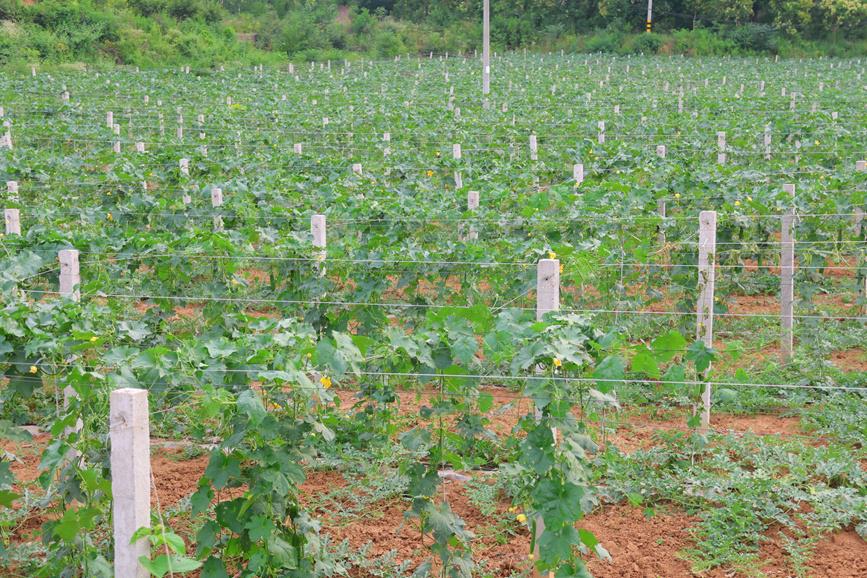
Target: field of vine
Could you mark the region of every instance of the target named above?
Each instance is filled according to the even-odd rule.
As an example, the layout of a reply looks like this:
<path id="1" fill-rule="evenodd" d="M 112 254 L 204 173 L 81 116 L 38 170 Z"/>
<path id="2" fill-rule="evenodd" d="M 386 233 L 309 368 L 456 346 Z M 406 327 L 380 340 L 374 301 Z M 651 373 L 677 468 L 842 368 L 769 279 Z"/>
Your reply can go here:
<path id="1" fill-rule="evenodd" d="M 867 241 L 867 77 L 861 60 L 688 59 L 515 53 L 494 58 L 491 94 L 483 98 L 480 65 L 472 58 L 438 56 L 296 65 L 278 69 L 46 71 L 0 76 L 0 183 L 6 226 L 0 244 L 0 576 L 440 577 L 867 577 Z"/>

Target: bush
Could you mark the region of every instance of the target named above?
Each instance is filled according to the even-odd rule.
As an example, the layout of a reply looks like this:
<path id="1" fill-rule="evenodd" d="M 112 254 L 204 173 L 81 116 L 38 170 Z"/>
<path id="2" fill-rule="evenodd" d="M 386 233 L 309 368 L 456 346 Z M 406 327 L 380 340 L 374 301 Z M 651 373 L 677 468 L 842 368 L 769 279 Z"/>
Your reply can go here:
<path id="1" fill-rule="evenodd" d="M 622 45 L 624 36 L 622 33 L 611 31 L 600 31 L 593 34 L 586 40 L 584 45 L 585 51 L 593 53 L 595 52 L 614 53 L 618 51 Z"/>
<path id="2" fill-rule="evenodd" d="M 629 37 L 620 51 L 621 53 L 642 54 L 646 54 L 650 55 L 658 53 L 663 43 L 663 37 L 655 33 L 640 33 L 640 34 Z"/>
<path id="3" fill-rule="evenodd" d="M 373 44 L 376 57 L 382 58 L 390 58 L 406 52 L 406 47 L 394 29 L 385 28 L 376 34 Z"/>
<path id="4" fill-rule="evenodd" d="M 732 41 L 740 48 L 748 52 L 774 52 L 778 49 L 777 42 L 777 30 L 772 26 L 767 24 L 747 23 L 740 26 L 730 28 L 725 30 L 722 36 Z"/>
<path id="5" fill-rule="evenodd" d="M 711 31 L 706 29 L 697 29 L 693 30 L 676 30 L 672 34 L 674 41 L 673 52 L 693 56 L 719 56 L 729 54 L 737 54 L 738 50 L 737 45 L 730 40 L 724 39 Z"/>

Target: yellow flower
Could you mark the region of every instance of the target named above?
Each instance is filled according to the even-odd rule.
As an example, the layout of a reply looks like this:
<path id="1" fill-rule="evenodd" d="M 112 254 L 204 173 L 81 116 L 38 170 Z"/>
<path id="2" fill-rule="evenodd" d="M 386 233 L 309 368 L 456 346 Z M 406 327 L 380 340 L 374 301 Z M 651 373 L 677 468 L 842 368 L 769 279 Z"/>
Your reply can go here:
<path id="1" fill-rule="evenodd" d="M 330 377 L 326 376 L 324 376 L 320 378 L 320 382 L 325 389 L 329 389 L 332 385 L 332 381 Z"/>
<path id="2" fill-rule="evenodd" d="M 548 254 L 548 258 L 551 259 L 556 259 L 557 257 L 556 253 L 552 251 L 549 251 Z"/>
<path id="3" fill-rule="evenodd" d="M 741 204 L 739 200 L 736 200 L 734 203 L 735 206 L 740 206 L 740 204 Z"/>
<path id="4" fill-rule="evenodd" d="M 31 365 L 29 369 L 29 372 L 32 374 L 36 374 L 38 371 L 38 369 L 36 365 Z"/>
<path id="5" fill-rule="evenodd" d="M 817 147 L 818 146 L 820 145 L 820 141 L 819 140 L 815 140 L 814 143 Z"/>
<path id="6" fill-rule="evenodd" d="M 437 158 L 440 158 L 441 156 L 441 154 L 438 150 L 435 154 Z"/>
<path id="7" fill-rule="evenodd" d="M 509 513 L 513 513 L 517 510 L 516 509 L 513 505 L 512 507 L 509 507 L 508 510 Z"/>
<path id="8" fill-rule="evenodd" d="M 527 559 L 530 561 L 534 561 L 535 559 L 535 555 L 531 553 L 529 555 L 528 553 Z"/>
<path id="9" fill-rule="evenodd" d="M 516 516 L 516 520 L 520 523 L 525 523 L 527 519 L 526 515 L 522 513 L 523 514 L 519 514 Z"/>
<path id="10" fill-rule="evenodd" d="M 674 197 L 675 199 L 679 199 L 681 197 L 680 193 L 675 193 Z"/>
<path id="11" fill-rule="evenodd" d="M 108 212 L 106 216 L 107 220 L 111 221 L 112 219 L 113 221 L 113 217 L 111 212 Z"/>
<path id="12" fill-rule="evenodd" d="M 753 200 L 751 196 L 747 196 L 747 200 L 748 202 L 752 202 Z"/>
<path id="13" fill-rule="evenodd" d="M 432 177 L 434 173 L 433 172 L 432 170 L 427 170 L 426 173 L 427 177 Z"/>
<path id="14" fill-rule="evenodd" d="M 98 337 L 97 336 L 93 336 L 90 338 L 90 342 L 94 343 L 98 341 Z"/>
<path id="15" fill-rule="evenodd" d="M 555 368 L 559 368 L 562 367 L 562 361 L 558 358 L 554 358 L 553 360 L 553 364 Z"/>
<path id="16" fill-rule="evenodd" d="M 564 271 L 564 265 L 561 263 L 559 267 L 559 272 L 562 274 Z"/>

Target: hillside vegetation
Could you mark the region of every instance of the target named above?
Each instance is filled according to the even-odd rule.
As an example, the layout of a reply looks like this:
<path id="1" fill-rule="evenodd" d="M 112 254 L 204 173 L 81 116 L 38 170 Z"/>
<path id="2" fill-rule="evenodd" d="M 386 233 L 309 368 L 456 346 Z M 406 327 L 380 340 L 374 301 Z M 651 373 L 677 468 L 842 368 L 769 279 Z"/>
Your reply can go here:
<path id="1" fill-rule="evenodd" d="M 408 53 L 468 53 L 481 47 L 481 2 L 460 0 L 364 0 L 352 3 L 322 0 L 0 0 L 0 64 L 24 66 L 33 62 L 64 63 L 81 62 L 148 66 L 174 64 L 208 66 L 220 63 L 258 63 L 278 61 L 351 58 L 357 55 L 380 59 Z M 867 3 L 856 0 L 656 0 L 654 8 L 654 33 L 644 34 L 646 2 L 633 0 L 526 0 L 522 2 L 492 0 L 492 39 L 495 50 L 520 48 L 593 52 L 708 55 L 773 53 L 788 56 L 843 56 L 867 54 Z"/>

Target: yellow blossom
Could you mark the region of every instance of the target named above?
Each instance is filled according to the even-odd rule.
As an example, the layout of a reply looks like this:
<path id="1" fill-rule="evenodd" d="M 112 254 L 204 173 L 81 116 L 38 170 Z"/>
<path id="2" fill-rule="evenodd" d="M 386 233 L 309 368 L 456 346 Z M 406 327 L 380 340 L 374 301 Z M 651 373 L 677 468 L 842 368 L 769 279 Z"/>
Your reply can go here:
<path id="1" fill-rule="evenodd" d="M 562 361 L 558 358 L 554 358 L 553 360 L 553 364 L 555 368 L 559 368 L 562 367 Z"/>
<path id="2" fill-rule="evenodd" d="M 38 371 L 38 369 L 36 365 L 31 365 L 29 369 L 29 372 L 32 374 L 36 374 Z"/>
<path id="3" fill-rule="evenodd" d="M 527 519 L 526 515 L 522 513 L 523 514 L 519 514 L 516 516 L 516 520 L 520 523 L 525 523 Z"/>
<path id="4" fill-rule="evenodd" d="M 530 561 L 534 561 L 535 559 L 535 555 L 531 553 L 529 555 L 528 553 L 527 559 Z"/>
<path id="5" fill-rule="evenodd" d="M 734 205 L 736 206 L 740 206 L 740 204 L 741 204 L 739 200 L 735 200 Z"/>
<path id="6" fill-rule="evenodd" d="M 564 265 L 561 263 L 559 267 L 559 272 L 562 274 L 564 271 Z"/>
<path id="7" fill-rule="evenodd" d="M 320 378 L 320 382 L 325 389 L 329 389 L 332 385 L 332 381 L 330 377 L 326 376 L 324 376 Z"/>
<path id="8" fill-rule="evenodd" d="M 556 253 L 552 251 L 549 251 L 548 254 L 548 258 L 551 259 L 556 259 L 557 257 Z"/>
<path id="9" fill-rule="evenodd" d="M 432 170 L 427 170 L 426 173 L 427 177 L 432 177 L 434 173 L 433 172 Z"/>
<path id="10" fill-rule="evenodd" d="M 747 196 L 747 200 L 748 202 L 752 202 L 753 200 L 751 196 Z"/>
<path id="11" fill-rule="evenodd" d="M 113 217 L 111 212 L 108 212 L 106 216 L 107 220 L 111 221 L 112 219 L 113 221 Z"/>
<path id="12" fill-rule="evenodd" d="M 90 338 L 90 342 L 94 343 L 98 341 L 98 337 L 97 336 L 93 336 Z"/>
<path id="13" fill-rule="evenodd" d="M 674 197 L 675 199 L 679 199 L 681 197 L 680 193 L 675 193 Z"/>

